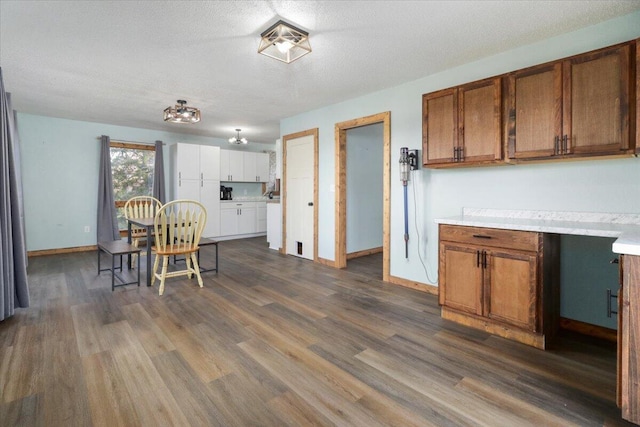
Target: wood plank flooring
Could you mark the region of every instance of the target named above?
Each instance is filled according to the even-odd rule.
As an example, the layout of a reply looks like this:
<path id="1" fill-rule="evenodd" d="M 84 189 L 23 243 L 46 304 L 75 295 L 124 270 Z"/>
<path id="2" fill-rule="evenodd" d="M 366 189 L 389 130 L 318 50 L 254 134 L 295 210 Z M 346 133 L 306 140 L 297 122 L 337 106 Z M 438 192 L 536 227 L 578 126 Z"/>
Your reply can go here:
<path id="1" fill-rule="evenodd" d="M 28 260 L 32 307 L 19 310 L 15 316 L 0 323 L 0 425 L 7 426 L 427 426 L 435 425 L 494 426 L 626 426 L 615 403 L 616 345 L 566 334 L 556 349 L 542 351 L 441 320 L 436 296 L 381 282 L 381 254 L 350 260 L 346 270 L 338 270 L 269 250 L 264 238 L 220 242 L 220 273 L 203 273 L 204 288 L 198 288 L 196 279 L 169 278 L 162 298 L 156 288 L 129 286 L 111 291 L 109 273 L 97 276 L 96 252 L 37 257 Z M 202 263 L 213 258 L 213 248 L 204 248 Z"/>

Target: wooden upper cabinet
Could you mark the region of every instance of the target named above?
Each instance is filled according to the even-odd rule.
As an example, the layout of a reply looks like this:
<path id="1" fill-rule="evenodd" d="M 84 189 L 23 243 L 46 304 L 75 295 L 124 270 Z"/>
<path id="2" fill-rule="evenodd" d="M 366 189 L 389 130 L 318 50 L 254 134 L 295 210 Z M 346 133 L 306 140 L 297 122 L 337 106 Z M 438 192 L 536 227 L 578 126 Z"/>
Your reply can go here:
<path id="1" fill-rule="evenodd" d="M 423 95 L 423 163 L 430 167 L 442 167 L 494 163 L 502 160 L 501 105 L 501 78 L 493 78 Z"/>
<path id="2" fill-rule="evenodd" d="M 509 159 L 537 158 L 554 156 L 559 143 L 559 136 L 562 132 L 562 63 L 556 63 L 531 68 L 513 73 L 508 76 L 508 100 L 509 118 L 507 155 Z"/>
<path id="3" fill-rule="evenodd" d="M 455 161 L 454 156 L 458 146 L 458 119 L 457 121 L 458 108 L 457 89 L 451 88 L 428 94 L 423 95 L 423 162 L 425 165 L 434 164 L 451 163 Z"/>
<path id="4" fill-rule="evenodd" d="M 494 78 L 461 86 L 458 90 L 459 100 L 458 126 L 459 130 L 459 152 L 458 157 L 460 162 L 471 163 L 481 163 L 498 161 L 502 159 L 501 104 L 501 78 Z"/>
<path id="5" fill-rule="evenodd" d="M 563 62 L 563 136 L 566 140 L 564 147 L 564 154 L 618 153 L 629 149 L 631 141 L 629 118 L 630 73 L 630 45 L 626 44 L 571 58 Z"/>
<path id="6" fill-rule="evenodd" d="M 507 159 L 542 159 L 631 153 L 635 146 L 635 126 L 629 119 L 635 117 L 635 106 L 629 103 L 634 96 L 631 90 L 633 86 L 631 62 L 634 44 L 623 44 L 580 55 L 556 62 L 513 72 L 508 77 L 508 132 Z"/>

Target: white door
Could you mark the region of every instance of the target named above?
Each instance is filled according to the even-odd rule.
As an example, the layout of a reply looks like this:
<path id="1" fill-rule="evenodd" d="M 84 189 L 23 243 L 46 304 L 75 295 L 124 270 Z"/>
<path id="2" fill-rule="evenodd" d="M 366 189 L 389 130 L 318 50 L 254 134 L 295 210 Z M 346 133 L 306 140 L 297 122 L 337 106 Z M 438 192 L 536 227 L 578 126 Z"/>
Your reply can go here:
<path id="1" fill-rule="evenodd" d="M 311 135 L 287 141 L 286 146 L 286 254 L 293 255 L 312 260 L 314 259 L 314 209 L 313 205 L 314 199 L 314 137 Z"/>

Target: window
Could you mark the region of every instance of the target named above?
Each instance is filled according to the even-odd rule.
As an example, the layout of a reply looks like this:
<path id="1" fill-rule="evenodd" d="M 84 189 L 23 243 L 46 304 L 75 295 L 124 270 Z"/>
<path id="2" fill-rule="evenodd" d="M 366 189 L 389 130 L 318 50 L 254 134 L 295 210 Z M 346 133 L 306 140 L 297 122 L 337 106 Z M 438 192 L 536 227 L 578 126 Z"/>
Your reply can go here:
<path id="1" fill-rule="evenodd" d="M 155 147 L 150 145 L 116 142 L 111 142 L 110 149 L 115 204 L 117 209 L 117 215 L 119 230 L 127 230 L 127 224 L 124 218 L 124 213 L 123 208 L 127 200 L 136 196 L 151 196 L 153 191 L 153 183 L 155 152 Z"/>

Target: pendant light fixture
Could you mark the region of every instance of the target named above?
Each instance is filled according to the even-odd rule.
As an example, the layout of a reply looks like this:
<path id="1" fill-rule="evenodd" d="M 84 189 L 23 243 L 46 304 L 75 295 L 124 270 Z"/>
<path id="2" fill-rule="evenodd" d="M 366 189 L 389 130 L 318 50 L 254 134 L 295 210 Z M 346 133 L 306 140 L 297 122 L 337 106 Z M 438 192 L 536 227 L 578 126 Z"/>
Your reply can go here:
<path id="1" fill-rule="evenodd" d="M 199 122 L 201 117 L 199 108 L 191 107 L 186 106 L 187 101 L 183 100 L 177 100 L 177 105 L 174 107 L 167 107 L 164 111 L 164 121 L 175 123 L 195 123 Z"/>
<path id="2" fill-rule="evenodd" d="M 307 32 L 281 20 L 279 20 L 261 34 L 261 40 L 258 53 L 262 54 L 286 63 L 290 63 L 303 56 L 311 52 L 311 47 L 309 41 Z"/>
<path id="3" fill-rule="evenodd" d="M 237 133 L 237 135 L 229 139 L 228 142 L 231 144 L 248 144 L 248 140 L 245 138 L 240 138 L 239 133 L 242 130 L 240 129 L 235 129 Z"/>

